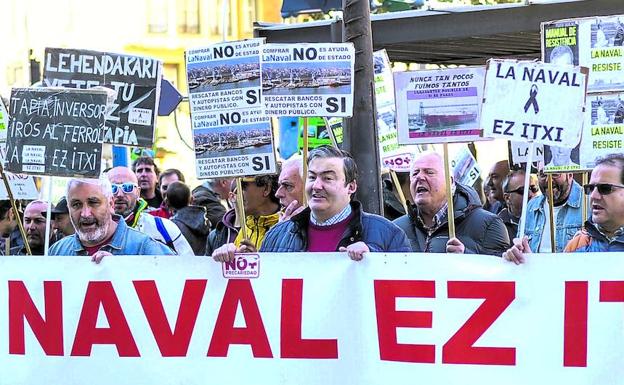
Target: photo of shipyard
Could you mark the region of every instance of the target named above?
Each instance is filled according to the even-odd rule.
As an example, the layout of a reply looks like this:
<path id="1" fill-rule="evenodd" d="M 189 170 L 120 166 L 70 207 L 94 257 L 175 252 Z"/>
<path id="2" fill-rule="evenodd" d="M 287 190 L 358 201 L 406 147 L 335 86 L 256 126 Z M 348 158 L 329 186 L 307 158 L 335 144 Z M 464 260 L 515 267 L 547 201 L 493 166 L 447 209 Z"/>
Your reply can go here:
<path id="1" fill-rule="evenodd" d="M 246 125 L 201 129 L 194 130 L 194 136 L 195 154 L 197 159 L 227 156 L 262 154 L 272 152 L 272 145 L 271 128 L 270 124 L 250 124 Z"/>
<path id="2" fill-rule="evenodd" d="M 228 60 L 194 63 L 188 65 L 188 84 L 190 93 L 195 93 L 234 89 L 235 88 L 260 87 L 260 66 L 257 57 L 247 57 Z"/>
<path id="3" fill-rule="evenodd" d="M 310 63 L 303 64 L 289 62 L 291 63 L 263 63 L 262 70 L 262 90 L 265 95 L 318 94 L 322 95 L 329 94 L 351 94 L 351 62 L 338 62 L 328 63 L 324 62 Z"/>

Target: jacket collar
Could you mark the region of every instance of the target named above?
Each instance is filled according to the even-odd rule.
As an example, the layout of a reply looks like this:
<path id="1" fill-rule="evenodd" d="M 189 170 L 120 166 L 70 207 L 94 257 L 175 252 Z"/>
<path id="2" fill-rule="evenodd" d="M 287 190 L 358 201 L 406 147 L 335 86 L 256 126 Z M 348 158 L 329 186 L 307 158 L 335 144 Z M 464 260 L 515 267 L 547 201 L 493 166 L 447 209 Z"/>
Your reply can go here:
<path id="1" fill-rule="evenodd" d="M 127 233 L 129 228 L 121 216 L 116 214 L 113 214 L 111 219 L 117 223 L 117 227 L 110 242 L 107 244 L 101 246 L 108 246 L 114 249 L 121 250 L 125 241 Z M 74 252 L 79 255 L 85 251 L 85 247 L 81 243 L 77 233 L 75 233 L 72 235 L 74 246 Z"/>
<path id="2" fill-rule="evenodd" d="M 580 208 L 582 203 L 582 189 L 580 185 L 574 180 L 572 180 L 572 185 L 570 193 L 567 200 L 562 206 L 566 205 L 575 208 Z M 543 211 L 543 207 L 546 202 L 546 193 L 532 199 L 538 199 L 538 203 L 533 209 L 533 211 Z"/>

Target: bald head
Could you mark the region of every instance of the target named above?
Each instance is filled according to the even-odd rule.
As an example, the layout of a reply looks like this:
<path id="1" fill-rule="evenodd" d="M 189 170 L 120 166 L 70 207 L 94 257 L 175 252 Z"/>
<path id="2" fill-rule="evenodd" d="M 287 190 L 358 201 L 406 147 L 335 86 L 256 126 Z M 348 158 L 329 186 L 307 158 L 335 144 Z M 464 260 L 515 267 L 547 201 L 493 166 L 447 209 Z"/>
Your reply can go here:
<path id="1" fill-rule="evenodd" d="M 134 172 L 130 171 L 132 170 L 127 167 L 119 166 L 115 167 L 108 171 L 107 176 L 111 183 L 123 183 L 130 182 L 138 185 L 138 180 Z"/>
<path id="2" fill-rule="evenodd" d="M 486 180 L 486 184 L 490 187 L 491 193 L 495 198 L 498 201 L 504 204 L 504 199 L 503 192 L 502 183 L 509 173 L 509 164 L 507 160 L 502 160 L 495 163 L 492 167 L 490 171 Z"/>

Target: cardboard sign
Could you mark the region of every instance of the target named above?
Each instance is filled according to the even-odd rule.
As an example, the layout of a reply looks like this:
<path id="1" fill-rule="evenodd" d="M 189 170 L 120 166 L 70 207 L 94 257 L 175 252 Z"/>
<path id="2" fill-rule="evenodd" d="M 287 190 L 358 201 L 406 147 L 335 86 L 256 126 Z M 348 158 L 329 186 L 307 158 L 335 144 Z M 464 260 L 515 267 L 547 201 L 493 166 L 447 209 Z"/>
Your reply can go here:
<path id="1" fill-rule="evenodd" d="M 583 110 L 585 99 L 585 89 L 587 73 L 579 67 L 561 66 L 536 62 L 489 59 L 487 67 L 481 123 L 487 136 L 510 140 L 540 143 L 553 146 L 573 148 L 579 143 L 583 121 Z"/>
<path id="2" fill-rule="evenodd" d="M 470 151 L 465 145 L 455 155 L 451 161 L 451 165 L 455 182 L 463 184 L 471 187 L 479 177 L 481 172 L 481 170 L 476 160 Z"/>
<path id="3" fill-rule="evenodd" d="M 59 48 L 46 48 L 43 84 L 47 87 L 61 87 L 83 89 L 101 86 L 114 90 L 117 94 L 112 110 L 107 113 L 106 126 L 103 137 L 104 143 L 141 147 L 152 147 L 160 94 L 162 62 L 155 59 L 137 56 L 104 52 Z"/>
<path id="4" fill-rule="evenodd" d="M 191 118 L 193 130 L 197 178 L 207 178 L 231 177 L 272 173 L 276 171 L 271 120 L 263 114 L 260 96 L 260 64 L 259 51 L 262 39 L 247 40 L 221 43 L 188 51 L 186 55 L 187 65 L 187 75 L 190 92 Z"/>
<path id="5" fill-rule="evenodd" d="M 353 44 L 349 43 L 334 43 L 312 44 L 299 43 L 297 44 L 266 44 L 261 47 L 262 91 L 262 99 L 266 114 L 270 116 L 295 116 L 348 117 L 352 116 L 353 104 L 353 80 L 355 55 Z"/>
<path id="6" fill-rule="evenodd" d="M 553 21 L 542 24 L 542 49 L 544 61 L 564 63 L 583 66 L 589 68 L 588 87 L 588 92 L 624 91 L 624 34 L 624 15 L 616 15 L 612 16 L 600 16 Z"/>
<path id="7" fill-rule="evenodd" d="M 107 105 L 107 95 L 105 91 L 87 90 L 75 90 L 59 88 L 17 88 L 12 90 L 10 107 L 11 121 L 7 141 L 6 169 L 13 172 L 40 175 L 69 176 L 91 177 L 96 178 L 100 175 L 101 167 L 102 143 L 106 134 L 104 124 Z"/>
<path id="8" fill-rule="evenodd" d="M 377 111 L 377 120 L 378 136 L 381 168 L 386 168 L 398 172 L 409 172 L 411 162 L 414 154 L 421 152 L 421 147 L 412 145 L 400 145 L 398 141 L 398 134 L 396 126 L 396 113 L 394 83 L 392 69 L 389 59 L 385 50 L 373 52 L 374 66 L 375 96 L 375 103 Z"/>
<path id="9" fill-rule="evenodd" d="M 512 163 L 516 165 L 525 164 L 528 160 L 528 156 L 529 146 L 527 142 L 510 141 L 510 151 Z M 534 145 L 534 153 L 532 158 L 534 162 L 544 162 L 544 145 Z"/>
<path id="10" fill-rule="evenodd" d="M 596 159 L 612 153 L 622 153 L 624 150 L 624 93 L 611 93 L 607 94 L 593 95 L 588 96 L 584 130 L 580 148 L 580 163 L 584 169 L 592 169 L 595 165 Z"/>
<path id="11" fill-rule="evenodd" d="M 398 141 L 402 144 L 436 143 L 447 142 L 468 142 L 482 139 L 482 130 L 479 125 L 479 120 L 481 105 L 484 76 L 484 68 L 461 68 L 427 71 L 398 72 L 394 74 L 397 115 Z"/>

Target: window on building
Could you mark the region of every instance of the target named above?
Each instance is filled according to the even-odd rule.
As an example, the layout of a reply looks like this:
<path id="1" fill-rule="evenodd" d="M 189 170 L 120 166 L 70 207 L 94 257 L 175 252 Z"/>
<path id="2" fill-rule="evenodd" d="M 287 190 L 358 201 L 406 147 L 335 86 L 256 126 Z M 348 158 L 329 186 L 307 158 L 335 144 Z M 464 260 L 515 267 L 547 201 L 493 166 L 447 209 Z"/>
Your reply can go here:
<path id="1" fill-rule="evenodd" d="M 200 34 L 200 0 L 177 0 L 177 29 L 178 33 L 195 34 Z"/>
<path id="2" fill-rule="evenodd" d="M 216 0 L 213 4 L 215 4 L 214 13 L 215 17 L 211 18 L 210 29 L 211 34 L 220 36 L 222 35 L 223 19 L 223 12 L 224 0 L 220 0 Z M 232 36 L 233 20 L 233 13 L 232 6 L 235 6 L 236 3 L 229 0 L 225 0 L 228 4 L 227 15 L 227 36 Z"/>
<path id="3" fill-rule="evenodd" d="M 168 33 L 168 0 L 147 0 L 147 11 L 148 33 Z"/>

